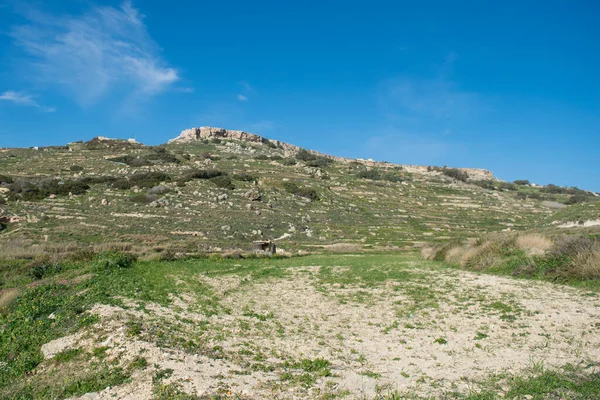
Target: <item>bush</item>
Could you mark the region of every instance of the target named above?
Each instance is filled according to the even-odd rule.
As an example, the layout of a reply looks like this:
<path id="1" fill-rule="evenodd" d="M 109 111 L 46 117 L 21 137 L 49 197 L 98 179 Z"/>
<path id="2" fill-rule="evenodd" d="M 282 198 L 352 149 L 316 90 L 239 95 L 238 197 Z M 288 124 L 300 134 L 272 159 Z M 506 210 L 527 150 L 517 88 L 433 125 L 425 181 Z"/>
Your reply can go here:
<path id="1" fill-rule="evenodd" d="M 394 182 L 395 183 L 404 181 L 403 177 L 395 173 L 391 172 L 388 172 L 382 175 L 382 179 L 390 182 Z"/>
<path id="2" fill-rule="evenodd" d="M 500 189 L 509 190 L 509 191 L 513 191 L 517 190 L 517 188 L 515 184 L 507 182 L 499 182 L 498 185 Z"/>
<path id="3" fill-rule="evenodd" d="M 220 175 L 209 179 L 209 180 L 217 186 L 223 188 L 231 190 L 235 189 L 235 187 L 232 182 L 230 177 L 229 177 L 225 175 Z"/>
<path id="4" fill-rule="evenodd" d="M 318 157 L 314 154 L 304 149 L 300 149 L 296 154 L 296 158 L 297 160 L 306 161 L 316 160 L 317 158 Z"/>
<path id="5" fill-rule="evenodd" d="M 279 161 L 283 160 L 283 157 L 279 155 L 274 155 L 270 157 L 270 160 L 275 161 Z"/>
<path id="6" fill-rule="evenodd" d="M 477 181 L 472 181 L 471 183 L 478 186 L 488 190 L 496 190 L 496 188 L 493 181 L 489 180 L 479 180 Z"/>
<path id="7" fill-rule="evenodd" d="M 526 186 L 530 185 L 530 182 L 527 180 L 515 180 L 513 183 L 516 185 L 522 186 Z"/>
<path id="8" fill-rule="evenodd" d="M 130 182 L 134 185 L 140 188 L 148 188 L 156 186 L 162 182 L 172 180 L 171 176 L 165 173 L 161 172 L 139 172 L 130 177 Z"/>
<path id="9" fill-rule="evenodd" d="M 94 261 L 93 268 L 100 271 L 105 270 L 111 270 L 129 268 L 133 266 L 137 258 L 133 255 L 128 253 L 123 253 L 115 251 L 110 251 L 108 252 L 104 252 L 98 255 Z"/>
<path id="10" fill-rule="evenodd" d="M 445 175 L 460 181 L 466 182 L 469 178 L 468 174 L 464 171 L 460 170 L 456 168 L 445 168 L 441 170 L 444 175 Z"/>
<path id="11" fill-rule="evenodd" d="M 130 189 L 133 185 L 132 184 L 128 179 L 124 178 L 120 178 L 112 182 L 112 187 L 116 189 L 126 190 Z"/>
<path id="12" fill-rule="evenodd" d="M 319 199 L 318 193 L 313 189 L 309 188 L 305 188 L 299 187 L 296 183 L 292 182 L 284 182 L 283 186 L 285 190 L 292 194 L 296 195 L 300 197 L 306 198 L 312 201 L 318 201 Z"/>
<path id="13" fill-rule="evenodd" d="M 567 201 L 566 200 L 566 204 L 570 205 L 587 202 L 593 199 L 589 196 L 578 194 L 575 195 L 571 195 Z"/>
<path id="14" fill-rule="evenodd" d="M 9 184 L 13 183 L 13 178 L 9 176 L 0 174 L 0 184 Z"/>
<path id="15" fill-rule="evenodd" d="M 133 156 L 129 155 L 123 155 L 125 156 L 121 156 L 109 158 L 105 159 L 108 161 L 126 164 L 127 165 L 135 167 L 148 166 L 152 165 L 152 163 L 148 160 Z"/>
<path id="16" fill-rule="evenodd" d="M 70 168 L 70 171 L 75 172 L 80 172 L 84 170 L 84 168 L 80 166 L 76 165 L 72 165 Z"/>
<path id="17" fill-rule="evenodd" d="M 324 157 L 316 157 L 316 158 L 312 160 L 308 160 L 305 162 L 307 166 L 314 167 L 325 168 L 330 165 L 333 161 L 332 159 Z"/>
<path id="18" fill-rule="evenodd" d="M 261 154 L 262 155 L 258 155 L 253 158 L 256 160 L 267 160 L 270 158 L 267 155 Z"/>
<path id="19" fill-rule="evenodd" d="M 32 264 L 30 266 L 29 274 L 33 279 L 38 280 L 57 274 L 63 270 L 63 266 L 59 264 L 54 263 L 47 260 L 41 261 L 36 261 Z"/>
<path id="20" fill-rule="evenodd" d="M 119 179 L 113 176 L 105 175 L 101 175 L 103 176 L 88 176 L 78 179 L 78 181 L 84 183 L 88 185 L 99 184 L 108 183 L 112 183 Z"/>
<path id="21" fill-rule="evenodd" d="M 220 140 L 222 139 L 214 138 L 211 141 L 211 143 L 216 144 L 221 144 L 222 141 Z"/>
<path id="22" fill-rule="evenodd" d="M 232 174 L 231 177 L 231 179 L 240 181 L 251 182 L 258 180 L 258 178 L 245 172 L 241 172 L 241 173 Z"/>
<path id="23" fill-rule="evenodd" d="M 282 160 L 282 164 L 288 166 L 292 166 L 297 164 L 296 160 L 295 160 L 291 158 L 287 158 Z"/>
<path id="24" fill-rule="evenodd" d="M 85 194 L 90 187 L 85 182 L 79 181 L 69 181 L 71 180 L 60 181 L 56 179 L 40 178 L 33 178 L 31 179 L 20 179 L 12 183 L 9 187 L 9 199 L 16 200 L 34 201 L 43 199 L 51 195 L 70 195 L 68 194 L 78 195 Z"/>
<path id="25" fill-rule="evenodd" d="M 187 181 L 189 181 L 195 179 L 200 179 L 205 180 L 213 178 L 218 176 L 225 175 L 225 173 L 221 171 L 217 170 L 193 170 L 187 173 L 186 173 L 182 179 L 182 180 Z"/>
<path id="26" fill-rule="evenodd" d="M 373 169 L 367 170 L 362 170 L 357 173 L 356 176 L 363 179 L 378 180 L 380 180 L 382 176 L 380 171 L 374 168 Z"/>

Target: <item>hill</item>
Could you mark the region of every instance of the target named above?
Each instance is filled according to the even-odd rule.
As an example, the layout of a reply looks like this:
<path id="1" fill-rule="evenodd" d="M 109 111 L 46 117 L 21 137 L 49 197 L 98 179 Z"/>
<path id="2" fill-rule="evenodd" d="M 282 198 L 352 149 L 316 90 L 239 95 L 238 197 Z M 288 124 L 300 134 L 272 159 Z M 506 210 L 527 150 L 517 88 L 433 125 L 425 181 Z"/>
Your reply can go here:
<path id="1" fill-rule="evenodd" d="M 245 132 L 206 127 L 184 130 L 179 137 L 162 146 L 147 146 L 133 141 L 99 138 L 57 147 L 0 150 L 0 198 L 6 229 L 0 236 L 4 257 L 18 258 L 40 252 L 61 252 L 88 247 L 98 249 L 113 248 L 131 250 L 139 254 L 151 254 L 164 252 L 197 253 L 235 249 L 249 250 L 255 240 L 276 240 L 281 249 L 291 251 L 347 246 L 358 249 L 408 248 L 425 243 L 477 236 L 486 232 L 529 229 L 552 222 L 553 215 L 567 215 L 569 211 L 555 201 L 567 203 L 574 197 L 595 201 L 592 194 L 583 191 L 546 193 L 543 188 L 500 182 L 489 171 L 404 165 L 333 157 Z"/>
<path id="2" fill-rule="evenodd" d="M 405 165 L 334 157 L 244 132 L 205 127 L 186 130 L 163 146 L 146 146 L 133 140 L 98 138 L 63 146 L 25 149 L 0 149 L 0 399 L 247 399 L 270 398 L 286 399 L 513 398 L 596 398 L 600 385 L 596 368 L 600 350 L 597 319 L 600 277 L 599 203 L 594 193 L 551 185 L 540 187 L 526 181 L 502 182 L 485 170 Z M 279 256 L 251 255 L 255 240 L 276 242 Z"/>

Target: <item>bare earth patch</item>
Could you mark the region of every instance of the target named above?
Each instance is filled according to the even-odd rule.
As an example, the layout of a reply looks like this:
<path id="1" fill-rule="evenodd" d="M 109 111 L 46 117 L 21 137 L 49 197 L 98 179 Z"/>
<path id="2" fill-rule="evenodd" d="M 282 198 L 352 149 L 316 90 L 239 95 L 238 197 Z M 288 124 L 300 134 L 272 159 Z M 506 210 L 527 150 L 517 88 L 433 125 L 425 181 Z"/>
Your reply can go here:
<path id="1" fill-rule="evenodd" d="M 370 398 L 396 390 L 426 396 L 439 396 L 448 391 L 466 392 L 490 374 L 504 371 L 519 372 L 537 362 L 549 367 L 600 359 L 600 307 L 596 296 L 587 296 L 582 291 L 563 286 L 448 270 L 417 269 L 426 278 L 409 281 L 386 281 L 374 287 L 344 284 L 322 280 L 320 266 L 294 268 L 288 277 L 252 282 L 248 276 L 242 280 L 231 276 L 197 277 L 212 286 L 219 297 L 224 312 L 206 313 L 197 308 L 194 293 L 179 294 L 169 308 L 153 304 L 136 307 L 134 303 L 125 308 L 98 304 L 93 310 L 102 320 L 86 334 L 59 339 L 46 345 L 44 354 L 49 357 L 66 348 L 92 348 L 106 345 L 109 357 L 127 362 L 139 357 L 147 359 L 148 367 L 136 373 L 130 383 L 106 389 L 92 397 L 102 399 L 151 399 L 159 388 L 171 387 L 193 395 L 236 394 L 244 398 L 318 398 L 327 394 L 348 398 Z M 347 267 L 333 267 L 333 274 L 347 274 Z"/>

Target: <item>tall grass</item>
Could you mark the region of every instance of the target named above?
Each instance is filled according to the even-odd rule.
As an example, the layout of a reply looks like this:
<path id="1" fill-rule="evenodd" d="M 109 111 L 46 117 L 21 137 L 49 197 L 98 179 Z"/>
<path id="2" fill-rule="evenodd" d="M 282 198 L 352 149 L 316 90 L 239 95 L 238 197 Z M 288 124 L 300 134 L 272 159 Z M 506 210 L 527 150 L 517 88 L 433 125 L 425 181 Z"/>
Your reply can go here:
<path id="1" fill-rule="evenodd" d="M 460 242 L 453 242 L 435 247 L 426 247 L 421 250 L 422 258 L 439 261 L 455 266 L 467 269 L 553 280 L 573 281 L 584 281 L 597 280 L 600 286 L 600 238 L 586 235 L 563 235 L 552 237 L 537 233 L 517 234 L 490 234 L 470 243 Z"/>

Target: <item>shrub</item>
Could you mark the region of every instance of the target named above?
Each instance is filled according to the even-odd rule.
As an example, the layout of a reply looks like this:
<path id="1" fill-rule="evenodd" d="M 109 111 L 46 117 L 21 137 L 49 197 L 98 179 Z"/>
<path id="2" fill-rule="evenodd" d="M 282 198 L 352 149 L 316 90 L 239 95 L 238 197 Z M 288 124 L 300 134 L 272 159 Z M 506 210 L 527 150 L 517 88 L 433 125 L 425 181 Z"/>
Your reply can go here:
<path id="1" fill-rule="evenodd" d="M 333 161 L 332 159 L 325 157 L 316 157 L 316 158 L 312 160 L 308 160 L 305 162 L 307 166 L 314 167 L 325 168 L 330 165 Z"/>
<path id="2" fill-rule="evenodd" d="M 523 193 L 520 192 L 516 194 L 515 198 L 518 200 L 525 200 L 527 197 L 527 195 Z"/>
<path id="3" fill-rule="evenodd" d="M 469 177 L 467 173 L 466 172 L 456 168 L 443 168 L 442 171 L 443 174 L 450 177 L 460 181 L 466 182 L 467 181 Z"/>
<path id="4" fill-rule="evenodd" d="M 221 144 L 222 141 L 220 140 L 222 139 L 214 138 L 211 141 L 211 143 L 216 144 Z"/>
<path id="5" fill-rule="evenodd" d="M 319 199 L 318 193 L 313 189 L 309 188 L 305 188 L 299 187 L 296 183 L 292 182 L 284 182 L 283 186 L 285 190 L 292 194 L 296 195 L 300 197 L 306 198 L 312 201 L 318 201 Z"/>
<path id="6" fill-rule="evenodd" d="M 152 163 L 148 160 L 137 157 L 130 155 L 123 155 L 125 156 L 121 156 L 109 158 L 105 159 L 108 161 L 126 164 L 127 165 L 135 167 L 148 166 L 152 165 Z"/>
<path id="7" fill-rule="evenodd" d="M 207 180 L 218 176 L 225 175 L 225 173 L 221 171 L 217 170 L 193 170 L 188 172 L 183 176 L 181 180 L 185 181 L 189 181 L 195 179 Z"/>
<path id="8" fill-rule="evenodd" d="M 42 260 L 40 261 L 36 261 L 30 265 L 29 275 L 34 279 L 38 280 L 57 274 L 63 270 L 63 266 L 59 264 L 46 260 Z"/>
<path id="9" fill-rule="evenodd" d="M 9 187 L 9 199 L 14 200 L 20 199 L 27 201 L 32 201 L 44 199 L 52 194 L 59 195 L 66 195 L 70 194 L 78 195 L 85 194 L 90 187 L 85 182 L 79 181 L 69 181 L 71 180 L 60 181 L 56 179 L 40 178 L 34 178 L 30 179 L 20 179 L 12 183 Z"/>
<path id="10" fill-rule="evenodd" d="M 317 156 L 314 154 L 304 149 L 300 149 L 296 154 L 296 159 L 303 161 L 317 160 Z"/>
<path id="11" fill-rule="evenodd" d="M 282 160 L 282 164 L 288 166 L 292 166 L 297 164 L 296 160 L 295 160 L 291 158 L 287 158 Z"/>
<path id="12" fill-rule="evenodd" d="M 141 188 L 149 188 L 157 185 L 162 182 L 172 180 L 171 176 L 165 173 L 161 172 L 138 172 L 130 177 L 130 181 L 132 184 Z"/>
<path id="13" fill-rule="evenodd" d="M 376 180 L 380 180 L 381 178 L 381 172 L 374 168 L 373 169 L 367 170 L 362 170 L 357 173 L 357 177 L 364 179 Z"/>
<path id="14" fill-rule="evenodd" d="M 513 183 L 516 185 L 522 186 L 526 186 L 530 184 L 531 183 L 527 180 L 515 180 Z"/>
<path id="15" fill-rule="evenodd" d="M 390 182 L 394 182 L 395 183 L 404 181 L 403 177 L 395 173 L 391 172 L 387 172 L 382 175 L 382 179 Z"/>
<path id="16" fill-rule="evenodd" d="M 231 177 L 231 179 L 240 181 L 251 182 L 256 181 L 258 178 L 245 172 L 240 172 L 242 173 L 238 173 L 230 175 Z"/>
<path id="17" fill-rule="evenodd" d="M 507 182 L 499 182 L 498 185 L 500 189 L 502 189 L 512 191 L 517 190 L 517 188 L 515 184 Z"/>
<path id="18" fill-rule="evenodd" d="M 0 184 L 9 184 L 13 183 L 13 178 L 9 176 L 0 174 Z"/>
<path id="19" fill-rule="evenodd" d="M 84 168 L 80 166 L 76 165 L 72 165 L 70 168 L 70 171 L 75 172 L 80 172 L 84 170 Z"/>
<path id="20" fill-rule="evenodd" d="M 279 161 L 283 160 L 283 157 L 279 155 L 274 155 L 270 157 L 270 160 L 275 161 Z"/>
<path id="21" fill-rule="evenodd" d="M 79 181 L 66 181 L 62 182 L 59 182 L 57 185 L 58 188 L 55 194 L 62 195 L 69 195 L 67 194 L 80 195 L 85 194 L 90 188 L 90 186 L 83 182 Z"/>
<path id="22" fill-rule="evenodd" d="M 225 175 L 220 175 L 209 179 L 209 180 L 217 186 L 223 188 L 231 190 L 235 189 L 235 187 L 232 182 L 230 177 L 229 177 Z"/>
<path id="23" fill-rule="evenodd" d="M 262 155 L 258 155 L 253 158 L 256 160 L 267 160 L 270 158 L 267 155 L 261 154 Z"/>
<path id="24" fill-rule="evenodd" d="M 566 200 L 566 204 L 570 205 L 587 202 L 593 199 L 589 196 L 578 194 L 575 195 L 571 195 L 567 201 Z"/>
<path id="25" fill-rule="evenodd" d="M 127 190 L 131 188 L 133 186 L 131 182 L 126 178 L 120 178 L 112 182 L 112 187 L 116 189 Z"/>
<path id="26" fill-rule="evenodd" d="M 113 176 L 105 175 L 101 175 L 103 176 L 88 176 L 78 179 L 78 181 L 84 183 L 88 185 L 99 184 L 107 183 L 111 183 L 115 182 L 118 178 Z"/>
<path id="27" fill-rule="evenodd" d="M 115 251 L 110 251 L 108 252 L 104 252 L 98 255 L 95 260 L 93 265 L 94 269 L 99 271 L 106 270 L 111 270 L 129 268 L 133 266 L 137 258 L 133 255 L 128 253 L 123 253 Z"/>
<path id="28" fill-rule="evenodd" d="M 479 180 L 477 181 L 472 181 L 471 183 L 478 186 L 488 190 L 495 190 L 496 188 L 492 180 Z"/>

